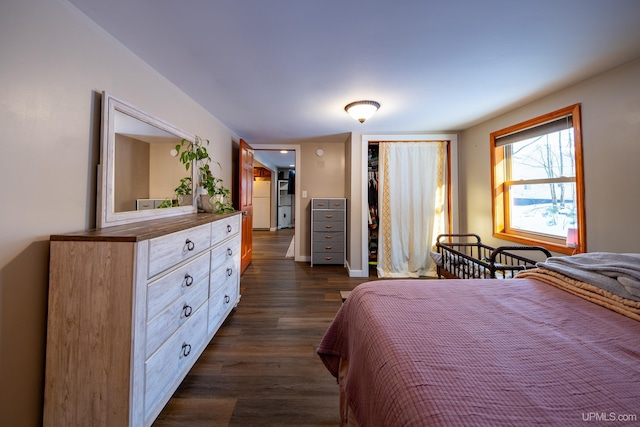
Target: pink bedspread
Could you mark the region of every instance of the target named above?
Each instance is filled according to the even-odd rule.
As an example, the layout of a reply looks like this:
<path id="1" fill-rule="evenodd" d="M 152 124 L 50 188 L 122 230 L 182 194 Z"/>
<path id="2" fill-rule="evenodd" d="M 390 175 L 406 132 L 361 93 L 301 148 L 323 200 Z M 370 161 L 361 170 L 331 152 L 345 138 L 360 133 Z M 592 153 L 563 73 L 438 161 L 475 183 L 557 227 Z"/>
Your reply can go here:
<path id="1" fill-rule="evenodd" d="M 507 280 L 385 280 L 365 283 L 356 288 L 342 306 L 319 346 L 318 353 L 330 372 L 337 378 L 340 358 L 347 359 L 349 368 L 344 384 L 348 402 L 360 426 L 450 426 L 469 425 L 508 426 L 551 425 L 638 425 L 640 421 L 640 322 L 621 315 L 552 286 L 532 279 Z"/>

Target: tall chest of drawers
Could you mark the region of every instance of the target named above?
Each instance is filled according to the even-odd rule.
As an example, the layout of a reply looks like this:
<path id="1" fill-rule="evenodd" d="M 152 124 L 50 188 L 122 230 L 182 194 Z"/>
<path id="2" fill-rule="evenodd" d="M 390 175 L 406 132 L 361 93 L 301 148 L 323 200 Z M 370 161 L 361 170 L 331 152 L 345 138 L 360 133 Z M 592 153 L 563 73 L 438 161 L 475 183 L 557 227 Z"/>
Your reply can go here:
<path id="1" fill-rule="evenodd" d="M 312 198 L 311 203 L 311 267 L 315 264 L 339 264 L 344 265 L 345 261 L 346 235 L 346 198 Z"/>
<path id="2" fill-rule="evenodd" d="M 150 426 L 239 300 L 241 219 L 239 213 L 225 215 L 201 214 L 158 220 L 67 235 L 51 236 L 49 302 L 45 380 L 44 426 L 88 425 Z"/>

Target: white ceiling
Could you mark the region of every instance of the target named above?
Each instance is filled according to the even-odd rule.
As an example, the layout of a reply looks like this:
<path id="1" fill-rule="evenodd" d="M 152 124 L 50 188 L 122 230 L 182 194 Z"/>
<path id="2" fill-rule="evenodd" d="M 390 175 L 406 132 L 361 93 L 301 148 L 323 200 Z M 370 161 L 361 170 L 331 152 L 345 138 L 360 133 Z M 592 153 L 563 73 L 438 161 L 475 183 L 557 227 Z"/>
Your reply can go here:
<path id="1" fill-rule="evenodd" d="M 451 131 L 463 129 L 615 66 L 640 56 L 640 0 L 393 0 L 68 0 L 89 17 L 251 144 L 287 141 L 354 131 L 388 132 Z M 366 98 L 381 102 L 381 108 L 370 120 L 360 125 L 342 110 L 348 102 Z"/>
<path id="2" fill-rule="evenodd" d="M 284 154 L 278 150 L 269 150 L 259 149 L 259 145 L 254 145 L 254 166 L 263 166 L 275 171 L 274 168 L 287 169 L 295 169 L 295 151 L 288 151 Z"/>

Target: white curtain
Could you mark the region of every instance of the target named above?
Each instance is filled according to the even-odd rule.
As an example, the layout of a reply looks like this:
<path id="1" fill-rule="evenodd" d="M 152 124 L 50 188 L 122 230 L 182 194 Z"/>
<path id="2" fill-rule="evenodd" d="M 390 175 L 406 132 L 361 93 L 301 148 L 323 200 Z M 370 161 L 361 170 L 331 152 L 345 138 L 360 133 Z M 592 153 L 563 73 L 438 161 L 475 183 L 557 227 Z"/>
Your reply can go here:
<path id="1" fill-rule="evenodd" d="M 380 142 L 379 147 L 379 173 L 378 198 L 379 220 L 378 263 L 377 272 L 379 277 L 421 277 L 434 275 L 435 266 L 430 254 L 438 234 L 444 233 L 448 216 L 446 210 L 446 141 L 417 141 L 413 142 Z"/>

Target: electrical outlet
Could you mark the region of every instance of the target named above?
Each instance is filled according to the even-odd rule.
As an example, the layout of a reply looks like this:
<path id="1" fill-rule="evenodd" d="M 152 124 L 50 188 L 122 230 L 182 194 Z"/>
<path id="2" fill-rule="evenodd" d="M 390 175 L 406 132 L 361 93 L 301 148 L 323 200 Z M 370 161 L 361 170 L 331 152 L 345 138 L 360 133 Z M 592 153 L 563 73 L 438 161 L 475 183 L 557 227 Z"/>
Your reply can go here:
<path id="1" fill-rule="evenodd" d="M 307 198 L 307 192 L 308 191 L 304 190 L 302 192 L 302 198 Z"/>

